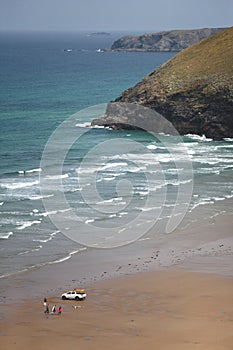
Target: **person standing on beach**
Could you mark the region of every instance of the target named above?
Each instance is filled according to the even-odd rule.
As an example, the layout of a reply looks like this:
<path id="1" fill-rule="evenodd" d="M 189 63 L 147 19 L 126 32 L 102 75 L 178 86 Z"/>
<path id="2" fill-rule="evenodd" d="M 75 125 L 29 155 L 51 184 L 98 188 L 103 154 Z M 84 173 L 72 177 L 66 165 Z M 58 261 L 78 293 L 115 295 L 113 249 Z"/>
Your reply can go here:
<path id="1" fill-rule="evenodd" d="M 56 313 L 56 305 L 54 305 L 51 312 L 54 313 Z"/>
<path id="2" fill-rule="evenodd" d="M 49 309 L 48 305 L 47 300 L 48 299 L 44 298 L 44 303 L 43 303 L 45 308 L 44 312 L 45 314 L 49 314 Z"/>
<path id="3" fill-rule="evenodd" d="M 57 311 L 57 314 L 60 315 L 61 315 L 62 311 L 62 310 L 61 306 L 60 306 Z"/>

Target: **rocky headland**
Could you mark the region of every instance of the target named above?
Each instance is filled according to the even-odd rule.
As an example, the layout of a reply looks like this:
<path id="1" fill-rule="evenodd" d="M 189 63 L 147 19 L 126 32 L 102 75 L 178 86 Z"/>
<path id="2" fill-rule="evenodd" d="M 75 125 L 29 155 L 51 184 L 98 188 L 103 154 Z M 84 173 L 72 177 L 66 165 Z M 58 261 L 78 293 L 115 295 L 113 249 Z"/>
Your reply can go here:
<path id="1" fill-rule="evenodd" d="M 182 51 L 145 77 L 139 83 L 125 91 L 114 101 L 110 105 L 107 110 L 105 115 L 92 121 L 92 125 L 99 125 L 119 129 L 130 128 L 134 129 L 141 128 L 145 125 L 155 132 L 165 132 L 168 130 L 162 130 L 161 120 L 157 115 L 161 115 L 171 123 L 181 135 L 192 133 L 201 135 L 205 135 L 216 140 L 220 140 L 226 137 L 233 137 L 233 27 L 222 30 Z M 140 122 L 138 125 L 138 113 L 136 118 L 133 113 L 125 113 L 122 107 L 116 107 L 124 103 L 127 105 L 131 103 L 146 107 L 151 110 L 156 112 L 156 114 L 145 113 L 145 116 L 140 111 Z M 159 128 L 155 127 L 159 124 Z"/>
<path id="2" fill-rule="evenodd" d="M 177 52 L 190 46 L 211 35 L 216 33 L 223 28 L 201 28 L 203 29 L 183 30 L 177 30 L 165 31 L 156 33 L 140 35 L 130 35 L 124 36 L 115 41 L 111 47 L 111 51 L 136 51 L 159 52 Z"/>

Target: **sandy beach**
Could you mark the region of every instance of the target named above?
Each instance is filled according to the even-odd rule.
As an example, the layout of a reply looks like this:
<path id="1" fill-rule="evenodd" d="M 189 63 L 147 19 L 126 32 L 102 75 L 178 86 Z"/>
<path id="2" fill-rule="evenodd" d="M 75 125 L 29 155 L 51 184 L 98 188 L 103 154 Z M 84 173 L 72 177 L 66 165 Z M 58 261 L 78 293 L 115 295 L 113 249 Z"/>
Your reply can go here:
<path id="1" fill-rule="evenodd" d="M 88 299 L 82 302 L 62 301 L 63 312 L 61 316 L 54 315 L 44 316 L 43 311 L 42 300 L 32 299 L 10 308 L 10 312 L 1 323 L 1 349 L 9 349 L 72 349 L 78 347 L 84 349 L 127 349 L 131 346 L 135 349 L 201 349 L 209 350 L 232 349 L 233 337 L 232 327 L 233 321 L 233 278 L 205 274 L 184 272 L 177 268 L 161 272 L 142 273 L 138 275 L 100 282 L 88 289 Z M 50 297 L 49 304 L 61 305 L 61 301 L 56 297 Z"/>
<path id="2" fill-rule="evenodd" d="M 84 349 L 127 349 L 131 346 L 135 349 L 184 349 L 223 350 L 232 349 L 233 339 L 233 256 L 232 213 L 218 216 L 209 222 L 186 232 L 179 232 L 162 236 L 153 243 L 145 238 L 137 248 L 137 243 L 116 249 L 96 250 L 79 254 L 63 264 L 59 264 L 39 269 L 1 280 L 1 309 L 0 330 L 1 348 L 8 350 L 50 349 L 56 347 L 57 350 L 70 349 L 77 347 Z M 87 299 L 81 302 L 61 300 L 60 295 L 64 291 L 75 287 L 86 287 L 88 295 Z M 62 307 L 62 315 L 44 315 L 43 298 L 47 297 L 50 308 L 55 304 Z"/>

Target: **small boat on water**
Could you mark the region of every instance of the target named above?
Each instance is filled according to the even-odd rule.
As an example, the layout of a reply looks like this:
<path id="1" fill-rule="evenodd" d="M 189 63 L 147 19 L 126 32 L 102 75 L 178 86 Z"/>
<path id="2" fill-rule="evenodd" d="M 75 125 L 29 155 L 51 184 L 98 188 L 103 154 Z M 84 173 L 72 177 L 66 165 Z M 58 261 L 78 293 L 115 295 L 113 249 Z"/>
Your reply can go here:
<path id="1" fill-rule="evenodd" d="M 65 52 L 72 52 L 72 49 L 64 49 Z"/>

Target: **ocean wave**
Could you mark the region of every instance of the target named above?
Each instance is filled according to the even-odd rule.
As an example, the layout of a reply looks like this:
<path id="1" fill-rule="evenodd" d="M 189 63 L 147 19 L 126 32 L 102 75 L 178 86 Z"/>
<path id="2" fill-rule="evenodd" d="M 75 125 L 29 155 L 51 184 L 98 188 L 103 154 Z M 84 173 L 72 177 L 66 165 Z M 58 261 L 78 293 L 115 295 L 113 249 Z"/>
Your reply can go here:
<path id="1" fill-rule="evenodd" d="M 119 214 L 118 212 L 118 217 L 122 217 L 123 216 L 128 215 L 128 212 L 120 212 Z"/>
<path id="2" fill-rule="evenodd" d="M 213 197 L 211 198 L 215 201 L 221 201 L 226 199 L 226 197 Z"/>
<path id="3" fill-rule="evenodd" d="M 46 217 L 51 215 L 55 215 L 59 213 L 63 213 L 71 210 L 71 208 L 66 208 L 68 209 L 63 209 L 51 211 L 49 211 L 41 213 L 35 214 L 35 216 L 39 216 Z"/>
<path id="4" fill-rule="evenodd" d="M 16 255 L 20 255 L 18 256 L 22 255 L 25 255 L 33 252 L 38 251 L 44 247 L 41 245 L 39 246 L 37 246 L 37 247 L 30 250 L 29 250 L 22 252 L 21 252 Z"/>
<path id="5" fill-rule="evenodd" d="M 29 173 L 27 174 L 40 172 L 43 170 L 40 168 L 34 168 L 36 169 L 24 170 L 19 170 L 18 173 L 20 174 L 24 174 L 27 173 L 25 174 Z"/>
<path id="6" fill-rule="evenodd" d="M 197 157 L 193 159 L 193 162 L 203 164 L 214 165 L 221 164 L 222 162 L 222 166 L 225 166 L 226 164 L 230 167 L 232 162 L 233 164 L 233 160 L 230 156 L 229 158 L 227 157 L 223 158 L 222 156 L 220 157 L 211 157 Z"/>
<path id="7" fill-rule="evenodd" d="M 95 221 L 94 219 L 87 219 L 86 221 L 85 219 L 85 224 L 87 224 L 91 223 Z"/>
<path id="8" fill-rule="evenodd" d="M 46 176 L 46 179 L 49 180 L 56 180 L 66 178 L 70 177 L 69 176 L 69 174 L 64 174 L 60 175 L 50 175 Z"/>
<path id="9" fill-rule="evenodd" d="M 220 201 L 224 201 L 224 200 L 233 198 L 233 194 L 231 195 L 219 196 L 215 196 L 204 198 L 197 202 L 193 204 L 192 208 L 188 211 L 190 212 L 194 209 L 201 205 L 211 204 L 215 204 L 213 203 Z"/>
<path id="10" fill-rule="evenodd" d="M 224 138 L 225 141 L 229 142 L 233 142 L 233 138 Z"/>
<path id="11" fill-rule="evenodd" d="M 126 202 L 122 202 L 123 198 L 124 197 L 114 197 L 116 198 L 112 198 L 108 200 L 105 200 L 97 202 L 96 204 L 105 204 L 117 202 L 121 202 L 119 203 L 122 204 Z"/>
<path id="12" fill-rule="evenodd" d="M 106 170 L 107 170 L 117 167 L 127 166 L 130 165 L 126 162 L 115 162 L 113 163 L 109 163 L 105 165 L 101 168 L 101 171 Z"/>
<path id="13" fill-rule="evenodd" d="M 226 144 L 222 145 L 218 145 L 217 144 L 216 149 L 218 149 L 221 148 L 219 149 L 226 148 L 233 148 L 233 144 Z"/>
<path id="14" fill-rule="evenodd" d="M 49 194 L 51 195 L 44 195 L 46 196 L 40 195 L 36 195 L 26 197 L 31 200 L 38 200 L 46 198 L 49 198 L 54 196 L 54 194 Z"/>
<path id="15" fill-rule="evenodd" d="M 2 206 L 4 203 L 5 202 L 0 202 L 0 206 Z"/>
<path id="16" fill-rule="evenodd" d="M 110 177 L 105 177 L 101 179 L 104 181 L 112 181 L 116 179 L 116 177 L 114 176 Z"/>
<path id="17" fill-rule="evenodd" d="M 154 150 L 158 148 L 158 147 L 152 144 L 153 145 L 149 145 L 145 147 L 150 150 Z"/>
<path id="18" fill-rule="evenodd" d="M 199 206 L 202 205 L 210 204 L 214 204 L 214 202 L 215 201 L 211 200 L 211 198 L 208 198 L 204 199 L 196 203 L 194 203 L 194 204 L 190 210 L 188 211 L 191 212 Z"/>
<path id="19" fill-rule="evenodd" d="M 9 232 L 7 233 L 0 233 L 0 239 L 7 239 L 14 234 L 12 233 L 14 232 Z"/>
<path id="20" fill-rule="evenodd" d="M 209 142 L 213 141 L 213 139 L 209 138 L 208 138 L 203 134 L 202 136 L 195 134 L 188 134 L 184 135 L 184 136 L 194 140 L 205 142 Z"/>
<path id="21" fill-rule="evenodd" d="M 136 208 L 144 212 L 155 210 L 161 209 L 161 207 L 153 207 L 145 208 L 141 207 L 143 208 Z"/>
<path id="22" fill-rule="evenodd" d="M 70 259 L 74 254 L 87 250 L 87 248 L 85 247 L 71 252 L 66 256 L 56 260 L 42 263 L 36 264 L 18 271 L 11 272 L 0 276 L 0 279 L 5 278 L 16 275 L 18 274 L 27 272 L 34 269 L 39 268 L 46 266 L 60 263 Z"/>
<path id="23" fill-rule="evenodd" d="M 86 128 L 91 128 L 91 126 L 90 122 L 86 122 L 82 123 L 78 123 L 74 125 L 77 127 Z"/>
<path id="24" fill-rule="evenodd" d="M 44 243 L 48 243 L 47 242 L 52 240 L 60 231 L 56 231 L 54 232 L 50 234 L 49 233 L 49 237 L 45 239 L 33 239 L 34 242 Z"/>
<path id="25" fill-rule="evenodd" d="M 31 227 L 33 225 L 37 224 L 41 224 L 41 221 L 37 220 L 33 220 L 35 221 L 27 221 L 22 224 L 16 229 L 21 230 L 22 230 L 26 228 Z"/>
<path id="26" fill-rule="evenodd" d="M 54 261 L 48 262 L 50 263 L 45 263 L 45 265 L 48 265 L 60 263 L 70 259 L 73 255 L 86 250 L 88 249 L 85 247 L 83 248 L 81 248 L 77 250 L 71 252 L 66 256 L 62 258 L 58 259 Z"/>
<path id="27" fill-rule="evenodd" d="M 32 181 L 30 182 L 21 182 L 5 183 L 1 183 L 0 186 L 1 188 L 6 189 L 12 190 L 21 189 L 27 187 L 31 187 L 39 184 L 39 181 Z"/>

